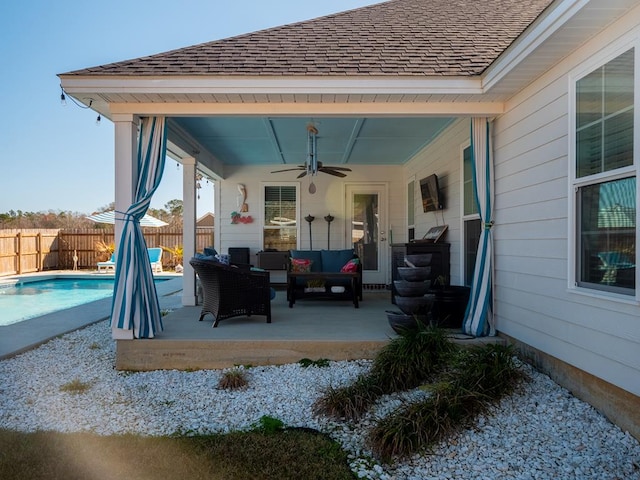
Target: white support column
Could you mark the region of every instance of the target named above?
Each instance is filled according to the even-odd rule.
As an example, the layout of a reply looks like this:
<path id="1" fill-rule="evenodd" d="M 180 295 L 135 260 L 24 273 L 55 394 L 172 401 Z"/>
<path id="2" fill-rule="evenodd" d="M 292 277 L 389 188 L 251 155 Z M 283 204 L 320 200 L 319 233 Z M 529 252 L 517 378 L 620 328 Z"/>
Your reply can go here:
<path id="1" fill-rule="evenodd" d="M 184 268 L 183 275 L 183 289 L 182 304 L 185 306 L 193 306 L 197 305 L 196 283 L 195 273 L 188 261 L 195 255 L 196 243 L 196 159 L 192 157 L 187 157 L 182 159 L 183 171 L 183 264 Z"/>
<path id="2" fill-rule="evenodd" d="M 132 115 L 113 115 L 115 137 L 115 212 L 125 212 L 133 202 L 138 173 L 137 160 L 137 136 L 138 132 L 137 119 Z M 116 220 L 114 225 L 116 256 L 120 250 L 119 244 L 124 226 L 123 220 Z M 112 328 L 112 338 L 117 339 L 133 339 L 133 331 Z M 115 218 L 121 218 L 121 215 L 116 214 Z"/>
<path id="3" fill-rule="evenodd" d="M 214 246 L 218 252 L 222 252 L 221 241 L 221 229 L 222 231 L 221 222 L 221 210 L 221 180 L 214 180 L 214 233 L 215 237 Z"/>

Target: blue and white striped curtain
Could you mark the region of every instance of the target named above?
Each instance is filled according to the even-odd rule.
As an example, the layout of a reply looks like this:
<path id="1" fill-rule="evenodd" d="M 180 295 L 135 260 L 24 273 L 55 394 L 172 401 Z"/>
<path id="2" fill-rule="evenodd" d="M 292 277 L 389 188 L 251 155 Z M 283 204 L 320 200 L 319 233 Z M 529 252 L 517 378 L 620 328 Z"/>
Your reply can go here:
<path id="1" fill-rule="evenodd" d="M 469 302 L 467 306 L 463 328 L 465 334 L 476 336 L 496 335 L 493 318 L 493 291 L 492 287 L 493 279 L 493 245 L 491 228 L 493 224 L 492 214 L 493 206 L 493 166 L 491 137 L 488 120 L 484 118 L 471 118 L 471 144 L 474 191 L 482 224 L 482 228 L 480 236 Z"/>
<path id="2" fill-rule="evenodd" d="M 140 221 L 147 211 L 153 194 L 160 183 L 164 168 L 166 149 L 166 129 L 164 117 L 142 118 L 139 135 L 137 161 L 138 175 L 133 204 L 124 212 L 115 212 L 124 218 L 124 226 L 117 250 L 115 283 L 112 304 L 111 327 L 126 330 L 133 331 L 133 338 L 153 338 L 156 333 L 163 330 L 160 308 L 147 250 L 147 246 L 140 225 Z"/>

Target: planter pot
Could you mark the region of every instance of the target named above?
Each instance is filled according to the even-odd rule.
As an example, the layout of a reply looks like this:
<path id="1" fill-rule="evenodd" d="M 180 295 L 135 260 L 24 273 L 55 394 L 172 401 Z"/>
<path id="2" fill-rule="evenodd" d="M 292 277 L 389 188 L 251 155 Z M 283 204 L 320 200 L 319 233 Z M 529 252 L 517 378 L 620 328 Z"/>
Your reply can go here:
<path id="1" fill-rule="evenodd" d="M 398 274 L 403 280 L 412 282 L 423 281 L 429 279 L 431 273 L 431 269 L 430 265 L 425 267 L 397 267 Z"/>
<path id="2" fill-rule="evenodd" d="M 387 310 L 386 312 L 389 324 L 394 331 L 399 334 L 408 331 L 416 330 L 418 327 L 418 322 L 428 324 L 427 316 L 419 315 L 408 315 L 401 312 Z"/>
<path id="3" fill-rule="evenodd" d="M 461 328 L 469 299 L 470 293 L 470 288 L 466 286 L 452 286 L 451 285 L 436 289 L 430 290 L 435 296 L 435 301 L 432 309 L 433 319 L 437 326 L 445 328 Z"/>
<path id="4" fill-rule="evenodd" d="M 412 267 L 423 267 L 430 266 L 433 254 L 430 253 L 426 254 L 419 254 L 405 255 L 405 265 Z"/>
<path id="5" fill-rule="evenodd" d="M 396 280 L 393 282 L 395 288 L 398 295 L 406 297 L 410 297 L 421 296 L 425 295 L 428 291 L 430 287 L 431 281 L 410 282 L 403 280 Z"/>
<path id="6" fill-rule="evenodd" d="M 425 315 L 430 312 L 432 306 L 435 300 L 435 296 L 431 294 L 427 294 L 419 297 L 404 297 L 397 295 L 395 299 L 396 304 L 403 313 L 410 315 Z"/>

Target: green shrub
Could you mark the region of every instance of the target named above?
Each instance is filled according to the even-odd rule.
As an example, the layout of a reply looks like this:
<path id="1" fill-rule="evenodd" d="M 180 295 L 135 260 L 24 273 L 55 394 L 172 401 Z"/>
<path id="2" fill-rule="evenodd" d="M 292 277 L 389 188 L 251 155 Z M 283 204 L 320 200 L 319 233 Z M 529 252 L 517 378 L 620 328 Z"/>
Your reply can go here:
<path id="1" fill-rule="evenodd" d="M 322 368 L 327 367 L 330 365 L 330 360 L 323 358 L 316 360 L 312 360 L 308 358 L 303 358 L 298 362 L 302 367 L 307 368 L 311 366 Z"/>
<path id="2" fill-rule="evenodd" d="M 430 379 L 444 368 L 446 362 L 457 349 L 456 345 L 449 341 L 443 329 L 428 327 L 422 327 L 415 330 L 403 332 L 399 337 L 395 338 L 379 352 L 373 363 L 371 375 L 378 379 L 379 384 L 384 393 L 390 393 L 415 388 L 425 381 Z"/>
<path id="3" fill-rule="evenodd" d="M 386 462 L 393 457 L 405 457 L 432 445 L 471 423 L 480 414 L 486 411 L 489 405 L 511 392 L 522 375 L 515 363 L 511 347 L 500 345 L 489 344 L 484 346 L 461 350 L 454 356 L 449 357 L 452 367 L 444 373 L 440 382 L 431 386 L 431 396 L 423 401 L 410 404 L 381 419 L 369 434 L 368 440 L 375 455 Z"/>
<path id="4" fill-rule="evenodd" d="M 267 434 L 273 434 L 280 431 L 284 429 L 284 423 L 280 420 L 276 418 L 265 415 L 252 425 L 252 431 Z"/>
<path id="5" fill-rule="evenodd" d="M 344 387 L 336 388 L 330 387 L 321 398 L 316 401 L 313 407 L 314 413 L 349 420 L 355 420 L 361 417 L 370 407 L 383 393 L 376 379 L 369 375 L 361 375 L 351 384 Z"/>

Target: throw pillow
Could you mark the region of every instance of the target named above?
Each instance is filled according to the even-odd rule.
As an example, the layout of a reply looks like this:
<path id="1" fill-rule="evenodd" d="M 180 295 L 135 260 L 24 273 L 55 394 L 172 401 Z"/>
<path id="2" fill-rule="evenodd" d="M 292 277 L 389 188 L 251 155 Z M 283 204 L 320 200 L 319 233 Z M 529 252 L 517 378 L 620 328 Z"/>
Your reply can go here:
<path id="1" fill-rule="evenodd" d="M 291 266 L 292 272 L 297 273 L 309 273 L 311 269 L 312 260 L 308 259 L 301 259 L 291 258 Z"/>
<path id="2" fill-rule="evenodd" d="M 340 271 L 344 273 L 356 272 L 358 268 L 359 260 L 360 259 L 355 258 L 350 260 L 342 267 Z"/>

